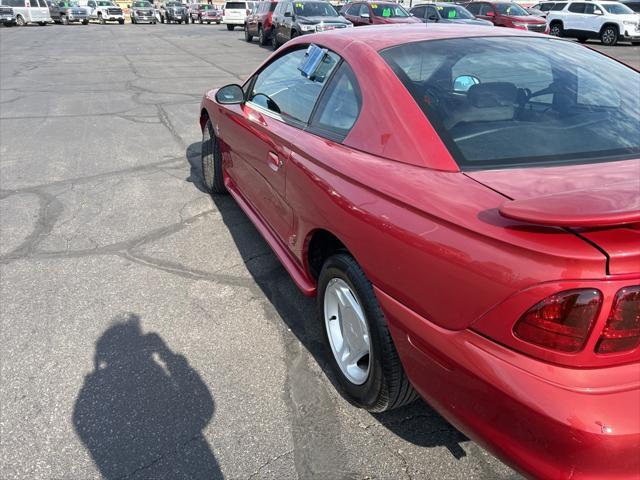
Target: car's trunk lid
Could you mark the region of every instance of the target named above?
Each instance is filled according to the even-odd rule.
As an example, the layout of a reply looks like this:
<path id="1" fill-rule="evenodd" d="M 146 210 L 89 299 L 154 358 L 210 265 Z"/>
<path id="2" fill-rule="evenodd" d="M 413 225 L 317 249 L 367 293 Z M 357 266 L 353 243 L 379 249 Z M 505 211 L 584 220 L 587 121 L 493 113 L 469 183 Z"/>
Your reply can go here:
<path id="1" fill-rule="evenodd" d="M 500 206 L 500 212 L 503 216 L 531 224 L 556 226 L 566 228 L 593 245 L 607 256 L 607 274 L 640 273 L 640 160 L 624 161 L 571 166 L 536 168 L 526 168 L 467 172 L 466 175 L 509 198 Z"/>

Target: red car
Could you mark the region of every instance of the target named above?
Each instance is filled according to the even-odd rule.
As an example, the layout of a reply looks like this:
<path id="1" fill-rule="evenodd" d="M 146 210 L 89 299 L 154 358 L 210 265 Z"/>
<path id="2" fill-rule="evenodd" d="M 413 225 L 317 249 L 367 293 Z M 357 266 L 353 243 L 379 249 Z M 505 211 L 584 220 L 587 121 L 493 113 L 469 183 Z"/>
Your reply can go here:
<path id="1" fill-rule="evenodd" d="M 550 33 L 545 19 L 540 17 L 529 14 L 525 9 L 516 3 L 504 1 L 474 1 L 463 5 L 466 9 L 478 18 L 490 21 L 496 26 L 499 26 L 542 33 Z"/>
<path id="2" fill-rule="evenodd" d="M 209 24 L 213 23 L 220 24 L 222 20 L 222 12 L 214 6 L 210 4 L 193 4 L 191 7 L 190 14 L 192 23 L 198 22 L 201 24 L 205 23 Z"/>
<path id="3" fill-rule="evenodd" d="M 278 3 L 277 1 L 271 1 L 265 0 L 257 3 L 257 8 L 255 12 L 248 16 L 245 22 L 245 40 L 251 42 L 254 36 L 256 36 L 260 45 L 265 46 L 270 42 L 272 30 L 272 15 Z"/>
<path id="4" fill-rule="evenodd" d="M 640 476 L 640 142 L 640 99 L 629 85 L 639 85 L 640 75 L 629 67 L 578 44 L 518 30 L 435 24 L 374 27 L 321 33 L 297 38 L 273 54 L 243 85 L 229 85 L 205 94 L 201 107 L 203 184 L 214 194 L 230 193 L 256 226 L 304 294 L 316 297 L 330 362 L 347 399 L 371 411 L 382 411 L 414 401 L 417 392 L 459 429 L 525 475 L 547 479 L 628 479 Z"/>
<path id="5" fill-rule="evenodd" d="M 354 26 L 374 25 L 378 24 L 401 23 L 420 23 L 420 20 L 413 17 L 410 13 L 397 3 L 389 2 L 356 2 L 352 3 L 348 3 L 341 9 L 340 13 L 347 19 L 352 22 Z"/>

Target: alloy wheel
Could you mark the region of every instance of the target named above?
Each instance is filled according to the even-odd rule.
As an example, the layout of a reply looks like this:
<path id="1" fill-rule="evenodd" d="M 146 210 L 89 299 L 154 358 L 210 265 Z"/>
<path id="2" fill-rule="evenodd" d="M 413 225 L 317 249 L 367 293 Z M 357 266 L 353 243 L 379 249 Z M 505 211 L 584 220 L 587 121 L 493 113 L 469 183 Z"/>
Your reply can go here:
<path id="1" fill-rule="evenodd" d="M 324 295 L 324 318 L 327 334 L 333 355 L 341 371 L 350 382 L 356 385 L 361 385 L 365 383 L 369 375 L 370 365 L 370 337 L 368 325 L 363 309 L 355 293 L 342 278 L 333 278 L 328 282 Z"/>

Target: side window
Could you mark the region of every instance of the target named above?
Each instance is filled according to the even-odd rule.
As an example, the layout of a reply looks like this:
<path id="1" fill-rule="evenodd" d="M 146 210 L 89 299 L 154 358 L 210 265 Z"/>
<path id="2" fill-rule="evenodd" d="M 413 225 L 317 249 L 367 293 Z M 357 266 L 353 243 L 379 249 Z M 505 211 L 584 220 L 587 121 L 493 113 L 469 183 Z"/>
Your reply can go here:
<path id="1" fill-rule="evenodd" d="M 567 4 L 565 3 L 555 3 L 551 6 L 550 11 L 560 11 L 564 9 Z"/>
<path id="2" fill-rule="evenodd" d="M 595 7 L 593 4 L 586 4 L 585 6 L 584 13 L 587 14 L 593 15 L 596 8 Z"/>
<path id="3" fill-rule="evenodd" d="M 421 6 L 419 7 L 415 7 L 412 11 L 413 15 L 418 18 L 425 18 L 425 7 Z"/>
<path id="4" fill-rule="evenodd" d="M 358 15 L 362 16 L 363 15 L 370 15 L 370 12 L 367 4 L 361 4 L 360 7 Z"/>
<path id="5" fill-rule="evenodd" d="M 583 3 L 572 3 L 571 5 L 570 3 L 568 10 L 573 13 L 584 13 L 585 9 L 585 4 Z"/>
<path id="6" fill-rule="evenodd" d="M 291 3 L 289 2 L 288 1 L 285 5 L 285 14 L 288 13 L 292 14 L 293 12 L 293 8 Z"/>
<path id="7" fill-rule="evenodd" d="M 346 63 L 342 63 L 327 88 L 321 99 L 311 124 L 312 130 L 321 135 L 337 140 L 343 140 L 355 123 L 360 112 L 362 100 L 360 91 L 353 71 Z"/>
<path id="8" fill-rule="evenodd" d="M 482 4 L 480 7 L 480 15 L 487 15 L 488 12 L 493 12 L 493 7 L 489 4 Z"/>
<path id="9" fill-rule="evenodd" d="M 352 5 L 348 7 L 345 13 L 349 15 L 355 16 L 358 15 L 359 9 L 359 5 L 357 4 L 352 4 Z"/>
<path id="10" fill-rule="evenodd" d="M 438 15 L 435 7 L 431 6 L 427 6 L 426 9 L 426 17 L 428 21 L 431 19 L 432 19 L 435 17 L 436 20 L 438 17 Z M 430 20 L 433 21 L 435 20 Z"/>
<path id="11" fill-rule="evenodd" d="M 284 55 L 276 59 L 257 75 L 249 96 L 249 101 L 265 109 L 281 115 L 284 121 L 290 120 L 307 123 L 315 104 L 321 92 L 325 82 L 337 64 L 339 57 L 331 52 L 326 56 L 320 68 L 323 73 L 312 80 L 305 77 L 298 68 L 305 55 L 306 50 L 302 49 Z"/>
<path id="12" fill-rule="evenodd" d="M 477 3 L 470 3 L 472 4 L 467 4 L 465 7 L 468 11 L 474 15 L 479 15 L 480 7 Z"/>

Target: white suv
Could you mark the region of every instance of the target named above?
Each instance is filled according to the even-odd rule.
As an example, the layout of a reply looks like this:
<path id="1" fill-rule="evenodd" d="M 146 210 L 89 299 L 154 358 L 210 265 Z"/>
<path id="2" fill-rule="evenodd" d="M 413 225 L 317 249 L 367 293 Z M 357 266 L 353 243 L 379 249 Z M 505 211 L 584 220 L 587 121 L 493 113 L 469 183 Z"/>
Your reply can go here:
<path id="1" fill-rule="evenodd" d="M 590 38 L 599 38 L 604 45 L 614 45 L 620 40 L 626 40 L 635 45 L 640 44 L 640 16 L 624 4 L 614 1 L 574 1 L 568 3 L 563 10 L 549 12 L 546 19 L 552 36 L 577 38 L 581 43 Z"/>
<path id="2" fill-rule="evenodd" d="M 235 26 L 244 26 L 245 20 L 250 13 L 254 3 L 253 1 L 227 1 L 224 5 L 223 10 L 222 23 L 226 25 L 228 30 L 233 30 Z"/>

